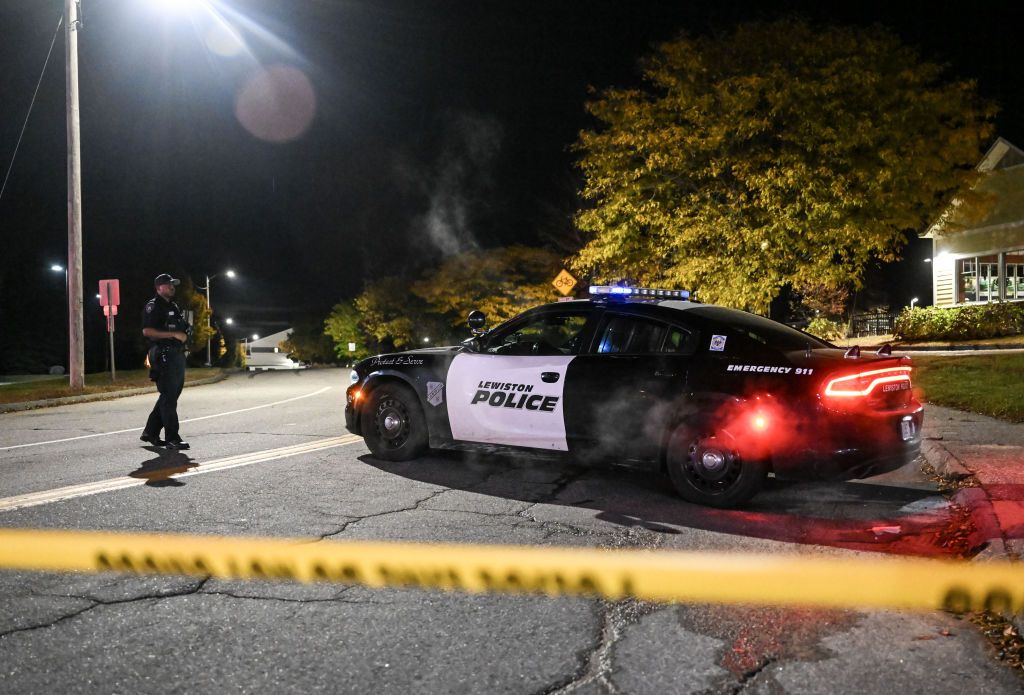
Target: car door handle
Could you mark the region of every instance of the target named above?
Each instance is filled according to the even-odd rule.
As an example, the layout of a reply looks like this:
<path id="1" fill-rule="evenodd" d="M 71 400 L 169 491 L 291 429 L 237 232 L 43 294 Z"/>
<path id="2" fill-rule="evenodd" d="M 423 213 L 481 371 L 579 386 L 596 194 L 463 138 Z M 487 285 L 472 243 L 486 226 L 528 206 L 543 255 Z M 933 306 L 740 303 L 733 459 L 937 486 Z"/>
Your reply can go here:
<path id="1" fill-rule="evenodd" d="M 666 378 L 672 378 L 677 376 L 676 372 L 668 371 L 658 370 L 654 372 L 655 377 Z"/>
<path id="2" fill-rule="evenodd" d="M 559 380 L 560 374 L 556 372 L 541 372 L 541 378 L 543 382 L 550 383 L 554 383 Z"/>

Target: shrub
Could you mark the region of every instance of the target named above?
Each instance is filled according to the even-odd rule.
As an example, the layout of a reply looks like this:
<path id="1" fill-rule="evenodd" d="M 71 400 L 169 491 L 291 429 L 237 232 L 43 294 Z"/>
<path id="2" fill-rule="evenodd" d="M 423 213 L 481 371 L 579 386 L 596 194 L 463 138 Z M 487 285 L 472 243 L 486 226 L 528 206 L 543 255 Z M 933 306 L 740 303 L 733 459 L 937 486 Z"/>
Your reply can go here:
<path id="1" fill-rule="evenodd" d="M 1024 303 L 992 303 L 950 308 L 939 308 L 935 307 L 904 309 L 896 319 L 894 329 L 895 336 L 901 340 L 970 340 L 1024 334 Z"/>
<path id="2" fill-rule="evenodd" d="M 829 342 L 841 339 L 845 336 L 845 330 L 844 326 L 835 321 L 821 317 L 816 317 L 810 321 L 806 328 L 806 332 Z"/>

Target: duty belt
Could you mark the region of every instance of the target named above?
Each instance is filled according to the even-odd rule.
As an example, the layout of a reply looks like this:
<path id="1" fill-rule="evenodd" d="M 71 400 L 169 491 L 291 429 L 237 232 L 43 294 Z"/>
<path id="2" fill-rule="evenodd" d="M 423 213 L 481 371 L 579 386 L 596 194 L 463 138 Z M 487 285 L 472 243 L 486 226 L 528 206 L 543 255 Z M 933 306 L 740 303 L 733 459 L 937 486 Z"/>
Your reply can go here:
<path id="1" fill-rule="evenodd" d="M 184 343 L 174 340 L 171 342 L 165 342 L 161 341 L 154 346 L 162 352 L 166 352 L 170 351 L 175 352 L 184 350 Z"/>

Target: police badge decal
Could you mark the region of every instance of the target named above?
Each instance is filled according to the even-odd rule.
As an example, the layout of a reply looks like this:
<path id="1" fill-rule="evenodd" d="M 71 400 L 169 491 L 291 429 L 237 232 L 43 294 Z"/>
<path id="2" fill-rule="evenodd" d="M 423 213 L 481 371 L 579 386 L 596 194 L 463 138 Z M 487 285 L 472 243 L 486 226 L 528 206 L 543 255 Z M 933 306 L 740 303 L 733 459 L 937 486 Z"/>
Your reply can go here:
<path id="1" fill-rule="evenodd" d="M 440 382 L 427 382 L 426 386 L 427 394 L 427 401 L 433 406 L 439 406 L 443 401 L 443 394 L 444 384 Z"/>

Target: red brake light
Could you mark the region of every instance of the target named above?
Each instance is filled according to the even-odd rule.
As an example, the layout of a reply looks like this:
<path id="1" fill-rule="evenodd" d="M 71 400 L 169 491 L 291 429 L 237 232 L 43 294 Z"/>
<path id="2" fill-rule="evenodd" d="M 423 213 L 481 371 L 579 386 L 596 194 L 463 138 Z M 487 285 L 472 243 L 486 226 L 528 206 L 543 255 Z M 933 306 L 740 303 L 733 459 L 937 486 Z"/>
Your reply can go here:
<path id="1" fill-rule="evenodd" d="M 900 366 L 866 371 L 850 375 L 834 378 L 827 381 L 823 392 L 825 396 L 849 398 L 856 397 L 866 397 L 876 388 L 885 384 L 905 383 L 908 390 L 911 384 L 910 373 L 912 369 L 910 366 Z"/>

